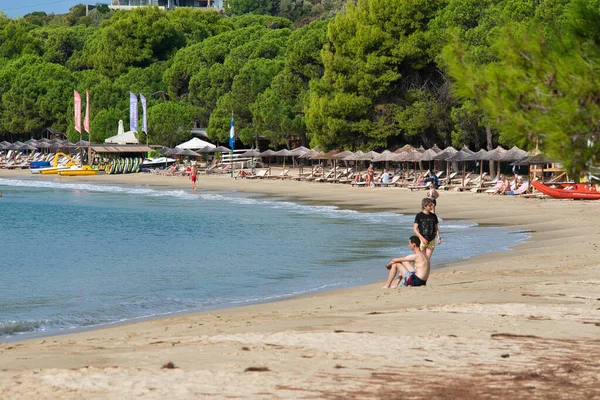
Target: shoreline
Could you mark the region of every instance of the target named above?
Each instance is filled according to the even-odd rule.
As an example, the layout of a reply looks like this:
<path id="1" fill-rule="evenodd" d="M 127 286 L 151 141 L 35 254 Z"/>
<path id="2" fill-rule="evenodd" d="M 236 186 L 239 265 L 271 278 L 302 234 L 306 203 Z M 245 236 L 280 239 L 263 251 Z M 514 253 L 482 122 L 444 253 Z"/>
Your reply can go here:
<path id="1" fill-rule="evenodd" d="M 530 199 L 467 193 L 442 192 L 438 213 L 443 217 L 512 228 L 528 232 L 530 239 L 505 252 L 480 255 L 433 270 L 428 288 L 393 291 L 380 290 L 380 283 L 308 294 L 277 301 L 127 323 L 88 331 L 0 344 L 0 353 L 8 366 L 0 372 L 0 397 L 39 397 L 44 390 L 53 390 L 57 398 L 115 398 L 125 394 L 156 398 L 173 393 L 189 398 L 200 392 L 217 398 L 234 397 L 278 398 L 324 397 L 334 393 L 343 397 L 377 398 L 403 394 L 416 397 L 481 396 L 523 398 L 573 398 L 598 394 L 598 345 L 600 300 L 594 294 L 597 284 L 600 229 L 600 202 Z M 395 188 L 355 188 L 338 184 L 293 182 L 274 180 L 259 181 L 199 175 L 198 189 L 246 191 L 368 211 L 389 211 L 406 214 L 416 213 L 424 193 Z M 130 175 L 99 175 L 82 179 L 58 178 L 66 182 L 94 182 L 190 188 L 188 178 L 138 174 Z M 31 176 L 28 171 L 0 171 L 0 178 Z M 426 375 L 420 384 L 406 382 L 406 377 L 422 372 Z M 565 383 L 565 378 L 571 383 L 569 395 L 553 391 Z M 111 383 L 99 388 L 88 383 L 98 379 Z M 513 392 L 501 387 L 506 378 L 516 388 Z M 168 361 L 175 363 L 176 369 L 160 368 Z M 266 368 L 270 371 L 245 371 L 248 367 Z M 176 375 L 185 382 L 175 384 Z M 570 362 L 572 373 L 564 368 Z M 228 381 L 238 382 L 229 388 Z"/>

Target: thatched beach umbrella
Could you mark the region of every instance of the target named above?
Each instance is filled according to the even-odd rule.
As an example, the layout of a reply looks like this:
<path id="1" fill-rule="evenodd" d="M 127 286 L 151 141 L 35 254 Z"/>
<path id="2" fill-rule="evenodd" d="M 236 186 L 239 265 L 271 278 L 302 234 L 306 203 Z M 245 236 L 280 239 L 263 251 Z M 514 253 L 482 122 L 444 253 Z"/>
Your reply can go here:
<path id="1" fill-rule="evenodd" d="M 484 185 L 483 184 L 482 176 L 483 174 L 483 164 L 482 159 L 489 153 L 484 149 L 482 149 L 477 152 L 473 154 L 469 157 L 469 160 L 474 161 L 479 161 L 480 171 L 480 186 Z"/>
<path id="2" fill-rule="evenodd" d="M 22 150 L 35 151 L 36 149 L 36 147 L 32 145 L 23 143 L 25 144 L 20 145 L 22 146 L 18 146 L 18 150 Z"/>
<path id="3" fill-rule="evenodd" d="M 245 152 L 241 154 L 241 157 L 246 157 L 244 158 L 250 157 L 251 159 L 251 169 L 254 170 L 254 158 L 256 157 L 260 157 L 260 153 L 261 154 L 258 150 L 254 149 L 252 149 L 250 150 Z"/>
<path id="4" fill-rule="evenodd" d="M 287 149 L 282 149 L 272 154 L 275 156 L 282 156 L 283 158 L 283 170 L 285 170 L 286 161 L 286 157 L 290 156 L 291 155 L 291 151 Z"/>
<path id="5" fill-rule="evenodd" d="M 437 155 L 432 158 L 435 160 L 446 160 L 453 155 L 459 151 L 457 150 L 451 146 L 448 146 L 447 148 L 436 154 Z"/>
<path id="6" fill-rule="evenodd" d="M 541 165 L 541 176 L 542 184 L 544 181 L 544 165 L 548 164 L 552 164 L 556 162 L 556 160 L 551 159 L 541 153 L 533 156 L 528 156 L 522 159 L 516 161 L 510 164 L 511 166 L 532 165 Z M 531 169 L 530 171 L 529 182 L 530 182 L 534 179 L 531 175 Z"/>
<path id="7" fill-rule="evenodd" d="M 446 159 L 446 161 L 451 162 L 461 162 L 462 164 L 462 182 L 461 186 L 465 187 L 464 186 L 465 176 L 466 162 L 470 160 L 470 156 L 474 153 L 471 151 L 465 151 L 465 149 L 461 149 L 461 150 L 452 155 Z"/>
<path id="8" fill-rule="evenodd" d="M 228 153 L 232 150 L 224 146 L 217 146 L 217 147 L 212 149 L 213 151 L 211 152 L 216 153 L 216 152 L 223 153 Z"/>
<path id="9" fill-rule="evenodd" d="M 516 146 L 513 146 L 513 147 L 505 152 L 499 159 L 499 161 L 506 162 L 510 162 L 519 160 L 530 155 L 528 152 L 521 149 Z"/>
<path id="10" fill-rule="evenodd" d="M 295 148 L 290 151 L 290 156 L 292 157 L 293 165 L 296 161 L 296 158 L 298 158 L 302 155 L 310 151 L 311 150 L 303 146 L 298 146 L 300 147 Z"/>
<path id="11" fill-rule="evenodd" d="M 353 154 L 353 152 L 348 150 L 345 150 L 334 155 L 333 158 L 335 160 L 339 160 L 344 162 L 346 169 L 346 178 L 348 175 L 348 162 L 344 160 L 345 158 L 346 157 Z"/>

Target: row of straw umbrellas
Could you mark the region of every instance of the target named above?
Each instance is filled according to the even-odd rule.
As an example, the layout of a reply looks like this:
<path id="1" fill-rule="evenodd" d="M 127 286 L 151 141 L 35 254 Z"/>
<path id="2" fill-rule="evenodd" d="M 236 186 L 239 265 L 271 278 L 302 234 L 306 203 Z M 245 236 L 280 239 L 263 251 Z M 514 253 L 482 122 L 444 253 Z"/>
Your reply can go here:
<path id="1" fill-rule="evenodd" d="M 18 150 L 33 151 L 43 149 L 59 149 L 83 147 L 88 146 L 89 142 L 81 140 L 76 143 L 73 143 L 68 140 L 52 139 L 45 139 L 31 139 L 25 142 L 16 141 L 12 143 L 5 141 L 0 142 L 0 150 Z"/>
<path id="2" fill-rule="evenodd" d="M 391 162 L 413 162 L 434 161 L 438 160 L 452 162 L 482 161 L 511 162 L 515 165 L 546 164 L 555 162 L 542 155 L 533 155 L 515 146 L 507 150 L 500 146 L 490 151 L 482 150 L 475 152 L 465 147 L 459 150 L 450 146 L 442 150 L 435 145 L 426 151 L 423 147 L 417 148 L 407 145 L 393 152 L 386 150 L 380 153 L 373 151 L 364 152 L 360 151 L 355 152 L 334 150 L 327 152 L 323 152 L 316 149 L 309 149 L 303 146 L 290 150 L 286 149 L 275 151 L 270 149 L 262 152 L 252 149 L 240 155 L 242 157 L 262 158 L 267 157 L 285 157 L 291 157 L 300 159 L 321 160 L 348 161 Z M 89 146 L 89 142 L 83 140 L 73 143 L 68 140 L 44 139 L 31 139 L 25 142 L 18 141 L 11 143 L 6 141 L 0 142 L 0 150 L 27 150 L 73 148 Z M 176 147 L 172 149 L 162 147 L 158 150 L 161 154 L 175 156 L 200 157 L 202 153 L 227 153 L 232 150 L 223 146 L 202 148 L 195 151 Z"/>
<path id="3" fill-rule="evenodd" d="M 297 159 L 318 160 L 333 160 L 334 171 L 337 167 L 337 161 L 355 161 L 358 167 L 358 161 L 381 162 L 415 162 L 433 162 L 434 170 L 436 161 L 448 161 L 447 168 L 449 169 L 452 162 L 462 163 L 463 175 L 468 161 L 491 161 L 498 162 L 498 166 L 502 162 L 510 162 L 514 165 L 547 164 L 555 162 L 541 154 L 534 155 L 515 146 L 509 149 L 498 146 L 494 149 L 489 151 L 482 149 L 476 152 L 472 151 L 466 146 L 459 150 L 450 146 L 442 150 L 435 145 L 431 149 L 418 148 L 408 145 L 394 151 L 386 150 L 380 153 L 375 151 L 359 152 L 333 150 L 328 152 L 323 152 L 316 149 L 311 149 L 301 146 L 292 150 L 285 149 L 276 151 L 270 149 L 261 152 L 256 149 L 252 149 L 239 155 L 241 157 L 252 158 L 283 157 L 283 168 L 287 157 L 292 157 L 293 161 Z M 226 153 L 231 151 L 228 147 L 219 146 L 215 148 L 207 148 L 200 149 L 196 152 L 177 148 L 171 149 L 166 148 L 158 149 L 164 155 L 198 157 L 203 153 L 213 153 L 217 152 Z M 480 163 L 480 175 L 484 164 Z"/>
<path id="4" fill-rule="evenodd" d="M 481 161 L 513 162 L 518 161 L 524 165 L 534 163 L 527 162 L 526 158 L 531 157 L 530 153 L 515 146 L 507 150 L 500 146 L 490 151 L 482 150 L 475 152 L 465 147 L 459 150 L 450 146 L 443 150 L 435 146 L 427 150 L 407 145 L 393 152 L 386 150 L 380 153 L 373 151 L 365 152 L 359 151 L 355 152 L 334 150 L 327 152 L 322 152 L 317 149 L 310 149 L 303 147 L 299 147 L 292 150 L 285 149 L 277 151 L 269 150 L 261 152 L 253 149 L 240 155 L 244 157 L 295 157 L 299 159 L 357 161 L 384 162 L 400 162 L 445 161 L 452 162 Z M 555 162 L 544 157 L 537 157 L 535 161 L 541 163 L 550 163 Z"/>

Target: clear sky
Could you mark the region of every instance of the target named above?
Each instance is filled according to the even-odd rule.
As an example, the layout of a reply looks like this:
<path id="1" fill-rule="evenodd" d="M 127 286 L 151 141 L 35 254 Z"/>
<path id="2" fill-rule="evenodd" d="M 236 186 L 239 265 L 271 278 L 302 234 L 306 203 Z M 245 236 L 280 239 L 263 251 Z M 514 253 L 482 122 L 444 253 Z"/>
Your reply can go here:
<path id="1" fill-rule="evenodd" d="M 103 4 L 110 4 L 112 0 L 28 0 L 0 0 L 0 9 L 9 17 L 13 18 L 25 15 L 35 11 L 43 11 L 47 13 L 63 14 L 68 12 L 70 8 L 78 4 L 94 4 L 98 3 Z"/>

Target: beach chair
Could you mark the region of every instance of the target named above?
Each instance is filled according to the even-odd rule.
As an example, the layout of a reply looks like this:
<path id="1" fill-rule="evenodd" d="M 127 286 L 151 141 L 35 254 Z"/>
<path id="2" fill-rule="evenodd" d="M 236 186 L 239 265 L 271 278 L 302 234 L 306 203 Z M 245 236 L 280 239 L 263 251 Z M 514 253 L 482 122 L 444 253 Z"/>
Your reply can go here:
<path id="1" fill-rule="evenodd" d="M 485 193 L 492 194 L 497 194 L 501 190 L 503 186 L 503 182 L 501 181 L 497 181 L 493 188 L 485 190 Z"/>
<path id="2" fill-rule="evenodd" d="M 260 169 L 253 175 L 247 176 L 244 178 L 251 179 L 266 178 L 267 176 L 268 169 Z"/>
<path id="3" fill-rule="evenodd" d="M 525 193 L 529 187 L 529 181 L 523 181 L 520 186 L 514 190 L 506 192 L 508 193 L 506 194 L 513 195 L 520 195 Z"/>

